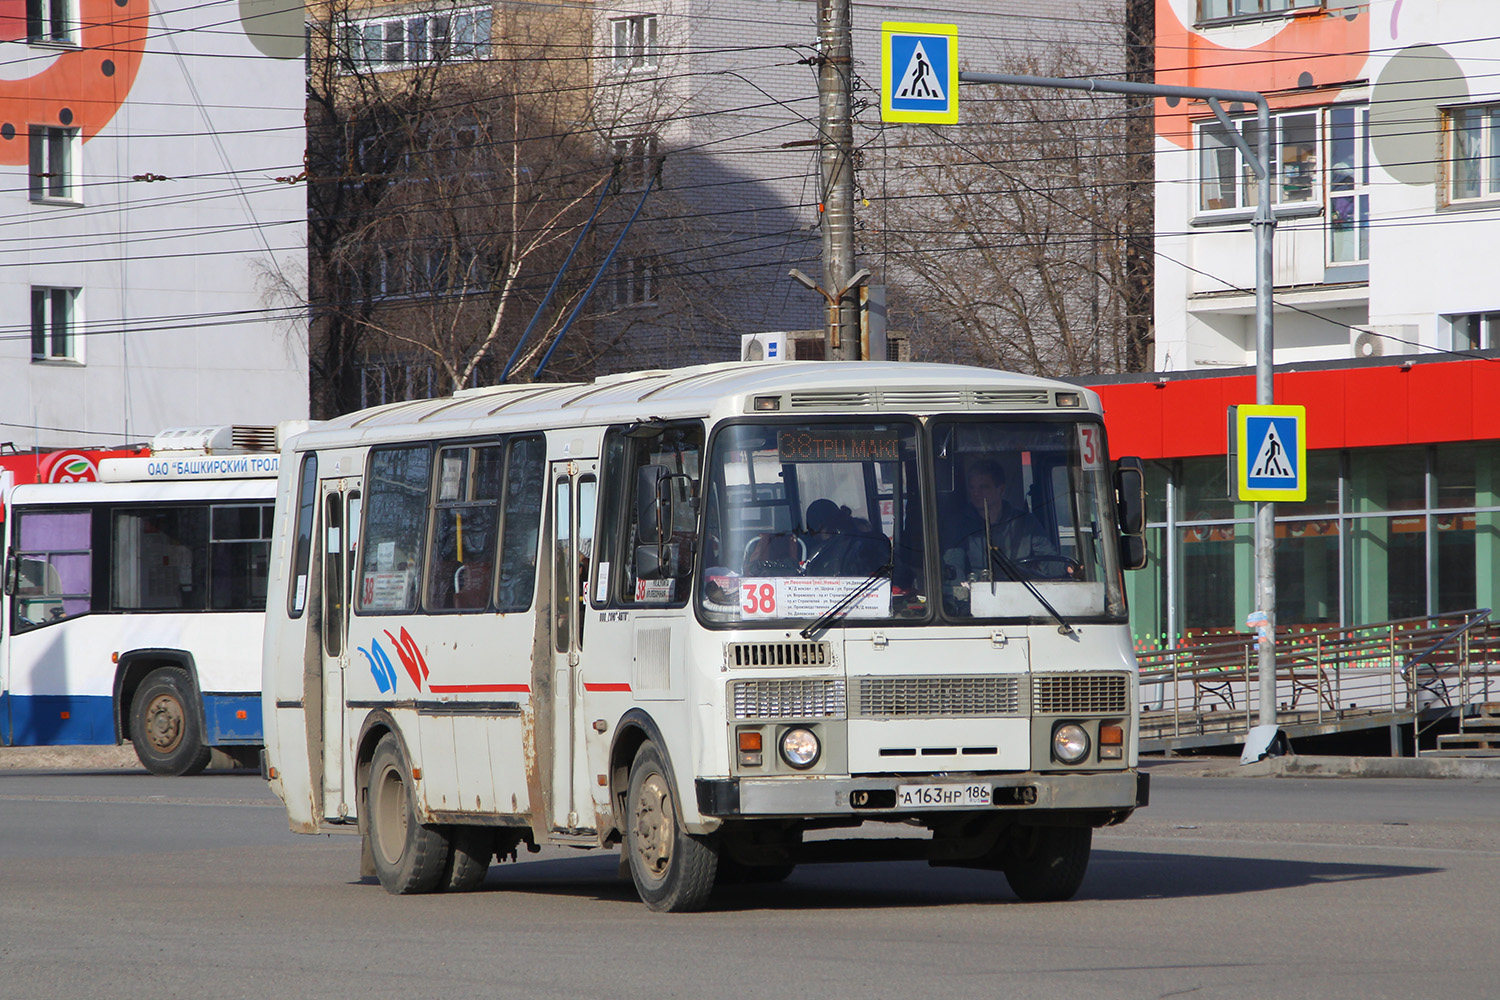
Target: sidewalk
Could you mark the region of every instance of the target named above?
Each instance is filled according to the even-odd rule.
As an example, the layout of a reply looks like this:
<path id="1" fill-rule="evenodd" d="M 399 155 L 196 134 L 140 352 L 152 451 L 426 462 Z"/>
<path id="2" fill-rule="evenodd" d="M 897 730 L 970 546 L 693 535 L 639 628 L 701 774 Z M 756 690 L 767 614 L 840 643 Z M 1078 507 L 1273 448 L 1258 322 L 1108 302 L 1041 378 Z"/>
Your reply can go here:
<path id="1" fill-rule="evenodd" d="M 1241 766 L 1236 757 L 1142 757 L 1141 768 L 1155 775 L 1181 777 L 1404 778 L 1500 779 L 1500 758 L 1413 758 L 1290 755 L 1279 757 L 1269 757 L 1255 763 Z"/>
<path id="2" fill-rule="evenodd" d="M 132 746 L 127 744 L 122 746 L 0 747 L 0 771 L 26 769 L 53 769 L 115 771 L 119 770 L 144 771 Z"/>

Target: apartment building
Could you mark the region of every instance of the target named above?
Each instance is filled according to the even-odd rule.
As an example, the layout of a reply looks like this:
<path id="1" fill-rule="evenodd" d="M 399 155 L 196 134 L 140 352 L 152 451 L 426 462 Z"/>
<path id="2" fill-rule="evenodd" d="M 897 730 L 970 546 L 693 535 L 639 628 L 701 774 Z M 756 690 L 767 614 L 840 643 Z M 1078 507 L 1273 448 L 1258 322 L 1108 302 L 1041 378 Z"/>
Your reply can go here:
<path id="1" fill-rule="evenodd" d="M 163 427 L 236 423 L 269 424 L 307 414 L 304 197 L 291 182 L 302 168 L 302 13 L 276 1 L 194 4 L 137 0 L 29 0 L 0 10 L 0 37 L 11 43 L 0 94 L 0 205 L 7 236 L 0 243 L 0 297 L 7 303 L 0 355 L 0 441 L 21 450 L 90 447 L 147 439 Z"/>

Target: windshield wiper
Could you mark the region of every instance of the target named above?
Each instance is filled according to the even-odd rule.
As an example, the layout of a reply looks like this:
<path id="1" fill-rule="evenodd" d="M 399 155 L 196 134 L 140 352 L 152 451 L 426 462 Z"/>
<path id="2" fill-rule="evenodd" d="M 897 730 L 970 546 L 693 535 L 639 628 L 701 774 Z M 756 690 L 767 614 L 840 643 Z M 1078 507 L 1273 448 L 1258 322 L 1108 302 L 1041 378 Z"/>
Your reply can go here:
<path id="1" fill-rule="evenodd" d="M 857 585 L 837 603 L 800 631 L 801 638 L 811 639 L 813 635 L 835 624 L 846 616 L 858 600 L 879 580 L 890 575 L 892 571 L 892 563 L 888 562 L 875 570 L 865 579 Z"/>
<path id="2" fill-rule="evenodd" d="M 991 546 L 989 550 L 992 562 L 1008 575 L 1011 579 L 1021 583 L 1058 623 L 1060 634 L 1076 636 L 1076 630 L 1062 618 L 1060 614 L 1026 575 L 997 547 Z"/>

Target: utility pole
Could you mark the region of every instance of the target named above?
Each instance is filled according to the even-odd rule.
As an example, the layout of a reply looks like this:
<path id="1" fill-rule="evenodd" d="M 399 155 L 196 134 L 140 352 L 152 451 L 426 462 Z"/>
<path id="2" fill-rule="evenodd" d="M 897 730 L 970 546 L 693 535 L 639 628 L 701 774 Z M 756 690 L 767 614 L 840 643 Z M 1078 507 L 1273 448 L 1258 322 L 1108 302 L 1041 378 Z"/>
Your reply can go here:
<path id="1" fill-rule="evenodd" d="M 822 243 L 823 287 L 819 289 L 829 300 L 829 316 L 825 336 L 825 357 L 829 360 L 860 360 L 860 309 L 855 284 L 853 137 L 851 115 L 852 57 L 851 0 L 818 0 L 819 33 L 818 85 L 820 116 L 820 192 L 819 203 Z"/>

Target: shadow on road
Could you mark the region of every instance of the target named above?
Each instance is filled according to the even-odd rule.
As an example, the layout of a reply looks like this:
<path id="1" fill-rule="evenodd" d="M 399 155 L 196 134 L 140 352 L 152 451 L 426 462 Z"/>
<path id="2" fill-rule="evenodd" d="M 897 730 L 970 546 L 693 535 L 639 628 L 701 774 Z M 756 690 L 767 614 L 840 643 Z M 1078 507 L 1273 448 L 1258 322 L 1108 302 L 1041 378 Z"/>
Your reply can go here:
<path id="1" fill-rule="evenodd" d="M 1076 901 L 1153 900 L 1233 895 L 1327 883 L 1397 878 L 1435 873 L 1442 869 L 1411 865 L 1379 865 L 1335 862 L 1096 850 Z M 933 868 L 919 862 L 868 862 L 848 865 L 817 864 L 800 867 L 783 883 L 768 885 L 733 885 L 716 888 L 710 909 L 727 911 L 911 907 L 1018 903 L 1001 873 L 957 868 Z M 574 858 L 527 861 L 493 866 L 479 893 L 513 892 L 588 897 L 610 901 L 636 901 L 632 884 L 617 877 L 618 855 L 610 853 Z"/>

